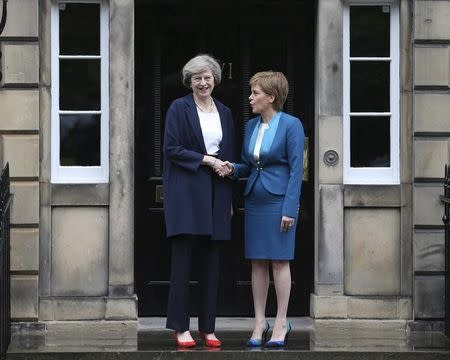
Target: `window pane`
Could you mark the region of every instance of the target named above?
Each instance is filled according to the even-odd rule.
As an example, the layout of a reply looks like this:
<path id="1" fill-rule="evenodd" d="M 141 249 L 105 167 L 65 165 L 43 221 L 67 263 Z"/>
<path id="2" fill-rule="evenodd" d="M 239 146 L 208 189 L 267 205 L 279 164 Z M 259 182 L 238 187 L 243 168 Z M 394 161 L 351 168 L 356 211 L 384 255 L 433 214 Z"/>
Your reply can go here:
<path id="1" fill-rule="evenodd" d="M 60 110 L 100 110 L 100 59 L 68 60 L 63 58 L 60 62 Z"/>
<path id="2" fill-rule="evenodd" d="M 389 57 L 390 39 L 390 19 L 389 6 L 350 6 L 350 57 Z"/>
<path id="3" fill-rule="evenodd" d="M 60 15 L 60 55 L 100 55 L 100 4 L 59 3 Z"/>
<path id="4" fill-rule="evenodd" d="M 390 167 L 390 117 L 358 117 L 352 116 L 350 125 L 351 129 L 350 149 L 351 155 L 351 167 Z"/>
<path id="5" fill-rule="evenodd" d="M 361 112 L 390 111 L 390 103 L 389 99 L 390 95 L 390 85 L 389 81 L 390 75 L 390 62 L 383 62 L 351 61 L 351 112 Z"/>
<path id="6" fill-rule="evenodd" d="M 100 114 L 77 114 L 75 115 L 60 115 L 60 160 L 61 166 L 100 166 Z"/>

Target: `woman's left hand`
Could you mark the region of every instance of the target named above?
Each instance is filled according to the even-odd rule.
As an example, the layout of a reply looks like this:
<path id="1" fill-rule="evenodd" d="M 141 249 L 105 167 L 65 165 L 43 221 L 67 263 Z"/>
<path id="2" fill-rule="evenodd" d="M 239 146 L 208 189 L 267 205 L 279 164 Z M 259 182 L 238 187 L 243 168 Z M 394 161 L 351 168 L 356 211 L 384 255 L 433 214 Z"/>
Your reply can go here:
<path id="1" fill-rule="evenodd" d="M 282 216 L 281 224 L 280 229 L 281 232 L 287 232 L 290 228 L 294 226 L 295 219 L 287 216 Z"/>

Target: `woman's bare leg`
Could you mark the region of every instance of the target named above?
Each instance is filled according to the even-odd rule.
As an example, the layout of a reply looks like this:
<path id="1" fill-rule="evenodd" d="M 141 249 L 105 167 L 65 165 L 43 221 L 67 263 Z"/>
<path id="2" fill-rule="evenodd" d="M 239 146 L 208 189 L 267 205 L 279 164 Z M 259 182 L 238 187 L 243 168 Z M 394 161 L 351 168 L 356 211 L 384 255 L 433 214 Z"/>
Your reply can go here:
<path id="1" fill-rule="evenodd" d="M 253 297 L 255 316 L 255 323 L 253 332 L 251 338 L 256 339 L 261 339 L 264 328 L 266 318 L 265 317 L 265 313 L 268 290 L 269 282 L 269 262 L 266 260 L 252 260 L 252 277 L 251 275 Z"/>
<path id="2" fill-rule="evenodd" d="M 273 260 L 272 265 L 273 275 L 277 300 L 277 313 L 272 335 L 271 340 L 284 340 L 286 329 L 286 319 L 289 301 L 291 286 L 291 277 L 289 261 L 279 260 Z"/>

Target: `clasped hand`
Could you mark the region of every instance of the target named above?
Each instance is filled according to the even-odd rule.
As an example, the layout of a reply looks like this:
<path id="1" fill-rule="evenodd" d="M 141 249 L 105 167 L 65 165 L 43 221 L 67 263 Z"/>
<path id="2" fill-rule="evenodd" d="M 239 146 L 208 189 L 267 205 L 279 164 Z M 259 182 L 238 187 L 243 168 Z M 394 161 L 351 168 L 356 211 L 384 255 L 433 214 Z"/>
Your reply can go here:
<path id="1" fill-rule="evenodd" d="M 233 171 L 233 165 L 228 161 L 222 161 L 219 159 L 214 159 L 216 160 L 213 164 L 213 166 L 212 166 L 217 175 L 221 176 L 219 177 L 224 177 L 230 175 Z"/>
<path id="2" fill-rule="evenodd" d="M 234 172 L 233 171 L 233 165 L 228 161 L 223 161 L 215 157 L 209 155 L 205 155 L 202 161 L 202 164 L 210 166 L 216 173 L 218 175 L 222 177 L 224 177 L 229 175 Z"/>

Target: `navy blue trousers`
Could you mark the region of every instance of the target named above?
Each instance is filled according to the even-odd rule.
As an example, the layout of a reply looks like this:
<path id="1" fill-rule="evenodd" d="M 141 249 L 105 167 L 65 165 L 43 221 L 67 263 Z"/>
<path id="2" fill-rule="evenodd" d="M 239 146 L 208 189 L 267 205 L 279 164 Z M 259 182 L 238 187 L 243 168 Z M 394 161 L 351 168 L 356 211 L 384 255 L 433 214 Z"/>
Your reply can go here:
<path id="1" fill-rule="evenodd" d="M 219 275 L 219 241 L 212 240 L 207 236 L 182 235 L 172 237 L 172 250 L 171 269 L 170 288 L 167 313 L 167 318 L 166 327 L 174 330 L 178 332 L 183 332 L 189 330 L 190 317 L 189 312 L 189 281 L 191 270 L 191 264 L 193 260 L 200 264 L 199 284 L 200 298 L 198 324 L 199 331 L 206 333 L 213 333 L 215 330 L 215 322 L 217 303 L 217 298 Z"/>

